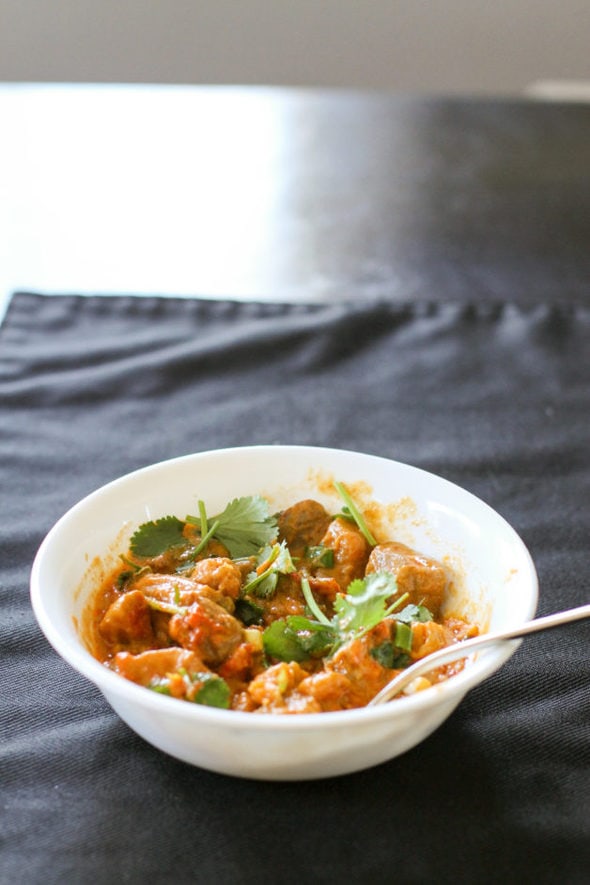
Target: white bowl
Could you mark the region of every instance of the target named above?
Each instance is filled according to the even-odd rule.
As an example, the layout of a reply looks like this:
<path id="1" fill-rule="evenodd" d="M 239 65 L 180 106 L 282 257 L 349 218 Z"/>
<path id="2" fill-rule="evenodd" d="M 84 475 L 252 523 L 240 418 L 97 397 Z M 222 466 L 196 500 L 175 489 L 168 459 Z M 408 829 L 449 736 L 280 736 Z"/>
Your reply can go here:
<path id="1" fill-rule="evenodd" d="M 432 688 L 381 706 L 338 712 L 292 715 L 261 715 L 190 704 L 146 690 L 109 670 L 89 654 L 79 629 L 90 594 L 126 547 L 129 536 L 140 523 L 166 515 L 196 512 L 199 497 L 213 513 L 237 495 L 263 494 L 275 509 L 305 497 L 313 497 L 340 510 L 340 500 L 329 495 L 330 477 L 350 484 L 362 482 L 368 498 L 382 505 L 391 536 L 443 561 L 455 576 L 449 606 L 485 630 L 515 627 L 534 616 L 538 592 L 536 571 L 525 545 L 507 522 L 481 500 L 450 482 L 415 467 L 374 456 L 335 449 L 292 446 L 256 446 L 199 453 L 152 465 L 107 484 L 78 503 L 57 522 L 41 545 L 31 571 L 31 596 L 35 615 L 49 642 L 68 663 L 95 684 L 122 719 L 149 743 L 183 761 L 229 775 L 271 780 L 289 780 L 327 777 L 365 769 L 399 755 L 429 736 L 452 712 L 467 692 L 497 670 L 515 650 L 515 643 L 506 643 L 483 651 L 457 675 Z"/>

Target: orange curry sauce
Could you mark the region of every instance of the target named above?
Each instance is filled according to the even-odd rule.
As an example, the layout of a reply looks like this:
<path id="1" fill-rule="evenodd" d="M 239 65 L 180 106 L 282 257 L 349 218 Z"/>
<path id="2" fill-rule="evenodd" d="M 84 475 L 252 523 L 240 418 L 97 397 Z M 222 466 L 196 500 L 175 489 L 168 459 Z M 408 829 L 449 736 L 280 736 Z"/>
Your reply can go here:
<path id="1" fill-rule="evenodd" d="M 154 557 L 140 557 L 131 551 L 97 591 L 87 612 L 88 638 L 92 653 L 111 670 L 138 684 L 183 700 L 249 712 L 294 714 L 336 711 L 364 706 L 402 668 L 440 648 L 477 634 L 479 628 L 462 620 L 442 616 L 448 578 L 442 564 L 391 539 L 372 546 L 352 519 L 331 515 L 315 500 L 302 500 L 277 515 L 276 543 L 289 550 L 292 567 L 277 575 L 270 587 L 261 585 L 244 594 L 244 588 L 269 565 L 253 556 L 233 560 L 223 544 L 211 540 L 195 558 L 194 551 L 201 537 L 195 525 L 183 525 L 184 542 Z M 384 603 L 384 611 L 400 598 L 400 606 L 364 632 L 358 630 L 330 643 L 330 630 L 321 630 L 322 623 L 332 623 L 340 600 L 353 582 L 384 574 L 395 578 L 392 594 Z M 425 687 L 459 670 L 461 662 L 439 668 L 417 687 Z M 319 623 L 310 610 L 301 585 L 305 582 L 324 621 Z M 271 624 L 279 637 L 279 647 L 268 637 Z M 314 621 L 316 628 L 305 630 L 305 619 Z M 404 641 L 399 648 L 401 616 Z"/>

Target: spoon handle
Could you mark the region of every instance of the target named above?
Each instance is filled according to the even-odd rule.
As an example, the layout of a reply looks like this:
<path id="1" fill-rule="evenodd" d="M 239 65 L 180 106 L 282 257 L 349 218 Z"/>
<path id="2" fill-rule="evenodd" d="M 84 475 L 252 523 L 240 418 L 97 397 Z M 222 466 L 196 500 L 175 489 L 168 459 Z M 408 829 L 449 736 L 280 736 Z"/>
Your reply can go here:
<path id="1" fill-rule="evenodd" d="M 498 631 L 477 636 L 441 649 L 416 662 L 393 678 L 366 706 L 374 706 L 390 700 L 411 683 L 417 676 L 430 671 L 443 664 L 451 662 L 467 656 L 474 651 L 501 641 L 515 640 L 527 635 L 590 617 L 590 603 L 582 606 L 531 620 L 513 629 Z"/>

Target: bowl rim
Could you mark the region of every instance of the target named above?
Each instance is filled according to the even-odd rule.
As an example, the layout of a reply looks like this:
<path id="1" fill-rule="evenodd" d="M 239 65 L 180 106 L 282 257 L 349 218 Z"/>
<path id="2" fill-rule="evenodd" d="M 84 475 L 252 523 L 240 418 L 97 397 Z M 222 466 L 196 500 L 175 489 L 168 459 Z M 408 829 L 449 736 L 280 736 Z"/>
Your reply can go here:
<path id="1" fill-rule="evenodd" d="M 425 709 L 445 702 L 458 701 L 470 690 L 488 678 L 508 660 L 521 644 L 522 639 L 507 641 L 482 651 L 458 673 L 426 690 L 407 695 L 382 705 L 338 711 L 300 714 L 265 714 L 223 709 L 188 703 L 153 692 L 116 674 L 91 655 L 79 638 L 75 643 L 64 637 L 56 627 L 45 603 L 42 581 L 45 560 L 64 525 L 95 500 L 135 477 L 184 463 L 190 463 L 212 457 L 235 457 L 251 453 L 263 454 L 269 450 L 310 454 L 320 452 L 324 455 L 353 456 L 384 462 L 435 480 L 440 485 L 461 493 L 485 511 L 507 531 L 519 548 L 527 569 L 525 580 L 530 589 L 528 617 L 533 618 L 538 602 L 538 577 L 531 554 L 518 533 L 502 515 L 470 491 L 435 473 L 395 459 L 359 451 L 323 446 L 274 444 L 227 447 L 186 454 L 145 465 L 120 476 L 91 491 L 72 506 L 57 520 L 41 542 L 32 565 L 30 577 L 30 599 L 37 622 L 51 646 L 75 670 L 90 681 L 108 698 L 112 696 L 161 714 L 167 711 L 171 717 L 241 729 L 295 731 L 320 726 L 324 728 L 339 728 L 343 726 L 358 726 Z"/>

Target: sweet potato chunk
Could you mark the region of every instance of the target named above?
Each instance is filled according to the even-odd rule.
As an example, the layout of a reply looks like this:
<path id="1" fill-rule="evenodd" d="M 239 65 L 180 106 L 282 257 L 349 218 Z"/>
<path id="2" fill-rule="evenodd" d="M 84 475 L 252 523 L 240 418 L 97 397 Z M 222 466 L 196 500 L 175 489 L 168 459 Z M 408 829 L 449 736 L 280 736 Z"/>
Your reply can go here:
<path id="1" fill-rule="evenodd" d="M 131 643 L 153 643 L 154 637 L 149 607 L 142 593 L 133 589 L 119 597 L 110 605 L 100 623 L 99 628 L 101 635 L 106 641 L 114 644 Z"/>
<path id="2" fill-rule="evenodd" d="M 403 544 L 395 542 L 388 542 L 375 547 L 372 551 L 367 564 L 366 573 L 383 571 L 391 573 L 396 577 L 398 588 L 398 595 L 409 593 L 408 603 L 425 605 L 432 613 L 434 617 L 438 617 L 445 592 L 447 580 L 445 571 L 440 563 L 415 551 Z"/>
<path id="3" fill-rule="evenodd" d="M 204 662 L 213 666 L 220 665 L 236 648 L 243 640 L 243 628 L 239 621 L 220 605 L 205 596 L 201 596 L 191 605 L 186 613 L 173 615 L 169 624 L 170 637 L 187 649 L 197 652 Z"/>
<path id="4" fill-rule="evenodd" d="M 133 585 L 134 590 L 140 592 L 150 598 L 172 605 L 188 606 L 198 598 L 203 588 L 195 581 L 179 575 L 162 573 L 148 573 L 137 579 Z"/>
<path id="5" fill-rule="evenodd" d="M 436 651 L 453 643 L 454 639 L 453 635 L 450 630 L 443 625 L 433 621 L 422 623 L 414 623 L 412 631 L 412 643 L 411 656 L 413 660 L 418 660 Z"/>
<path id="6" fill-rule="evenodd" d="M 190 675 L 208 671 L 200 658 L 195 652 L 179 648 L 172 647 L 163 649 L 151 650 L 134 655 L 127 652 L 121 652 L 115 655 L 110 665 L 113 670 L 131 681 L 144 686 L 148 686 L 156 679 L 165 677 L 169 674 L 177 672 L 182 668 Z"/>
<path id="7" fill-rule="evenodd" d="M 300 557 L 304 555 L 306 547 L 319 544 L 331 521 L 331 517 L 319 502 L 309 499 L 305 499 L 288 508 L 280 513 L 278 519 L 279 536 L 281 540 L 285 540 L 293 557 Z"/>
<path id="8" fill-rule="evenodd" d="M 198 561 L 190 574 L 191 579 L 214 589 L 225 595 L 235 599 L 239 596 L 242 579 L 242 573 L 236 564 L 226 557 L 212 557 Z"/>
<path id="9" fill-rule="evenodd" d="M 330 567 L 320 567 L 315 570 L 316 576 L 320 578 L 332 578 L 337 582 L 342 592 L 346 592 L 348 586 L 352 580 L 363 577 L 369 556 L 370 548 L 368 543 L 356 525 L 346 518 L 336 518 L 331 521 L 326 532 L 321 539 L 322 545 L 334 551 L 334 565 Z"/>
<path id="10" fill-rule="evenodd" d="M 284 713 L 321 712 L 321 707 L 310 695 L 301 695 L 297 690 L 297 686 L 304 680 L 306 673 L 297 662 L 281 662 L 270 667 L 255 677 L 248 688 L 248 696 L 251 703 L 255 704 L 259 712 Z"/>

